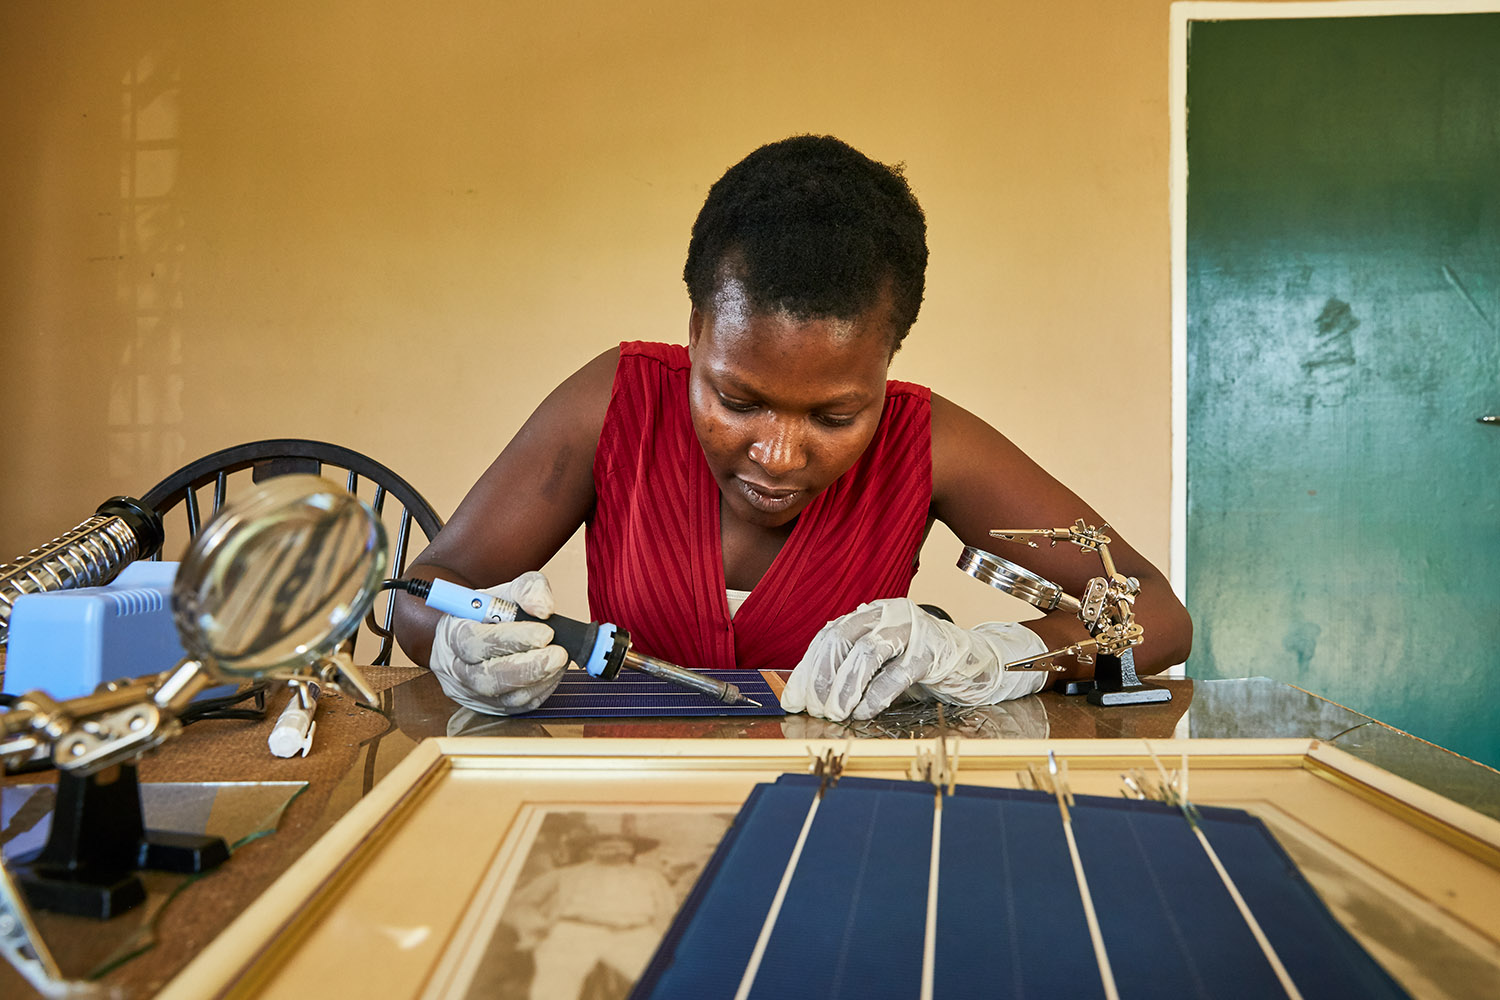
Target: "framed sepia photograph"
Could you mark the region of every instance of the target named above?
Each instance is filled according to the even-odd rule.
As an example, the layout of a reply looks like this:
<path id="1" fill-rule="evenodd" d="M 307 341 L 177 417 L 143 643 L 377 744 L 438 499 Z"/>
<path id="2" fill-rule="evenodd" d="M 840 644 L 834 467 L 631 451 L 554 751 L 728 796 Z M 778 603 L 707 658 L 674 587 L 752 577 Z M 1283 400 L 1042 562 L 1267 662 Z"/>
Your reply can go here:
<path id="1" fill-rule="evenodd" d="M 712 806 L 682 804 L 677 806 L 621 805 L 582 808 L 526 805 L 517 814 L 514 835 L 492 863 L 423 996 L 435 1000 L 625 1000 L 734 816 L 734 811 Z"/>
<path id="2" fill-rule="evenodd" d="M 162 998 L 358 995 L 423 998 L 604 998 L 625 996 L 678 906 L 752 789 L 786 774 L 807 773 L 814 757 L 845 753 L 845 775 L 905 780 L 917 754 L 933 755 L 938 741 L 530 739 L 449 738 L 425 741 L 160 993 Z M 1414 996 L 1472 996 L 1475 982 L 1500 983 L 1500 823 L 1315 740 L 949 740 L 945 748 L 962 784 L 1016 789 L 1053 753 L 1065 762 L 1073 793 L 1119 797 L 1124 773 L 1189 770 L 1194 803 L 1245 809 L 1263 820 L 1345 928 Z"/>

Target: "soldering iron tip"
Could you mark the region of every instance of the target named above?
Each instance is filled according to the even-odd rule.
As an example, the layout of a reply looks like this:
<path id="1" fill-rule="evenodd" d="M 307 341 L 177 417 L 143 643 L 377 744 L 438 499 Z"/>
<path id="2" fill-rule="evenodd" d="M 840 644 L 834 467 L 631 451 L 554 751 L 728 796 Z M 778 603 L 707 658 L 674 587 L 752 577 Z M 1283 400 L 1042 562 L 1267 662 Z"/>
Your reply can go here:
<path id="1" fill-rule="evenodd" d="M 758 708 L 764 707 L 761 703 L 747 696 L 741 696 L 743 702 Z"/>

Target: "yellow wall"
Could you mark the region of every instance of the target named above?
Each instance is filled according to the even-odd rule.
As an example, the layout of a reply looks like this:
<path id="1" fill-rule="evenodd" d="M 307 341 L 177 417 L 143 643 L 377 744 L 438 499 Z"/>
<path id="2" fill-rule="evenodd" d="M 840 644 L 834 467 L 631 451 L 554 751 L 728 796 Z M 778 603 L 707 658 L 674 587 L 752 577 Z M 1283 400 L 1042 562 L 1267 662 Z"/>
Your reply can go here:
<path id="1" fill-rule="evenodd" d="M 0 442 L 0 561 L 72 527 L 112 493 L 139 494 L 180 464 L 232 443 L 278 435 L 328 439 L 363 451 L 406 475 L 446 515 L 551 385 L 619 339 L 683 339 L 689 309 L 679 275 L 689 227 L 709 183 L 758 144 L 798 132 L 835 133 L 879 159 L 903 162 L 929 217 L 931 260 L 927 301 L 894 375 L 926 383 L 998 425 L 1165 567 L 1170 515 L 1167 0 L 1048 3 L 978 0 L 920 6 L 876 0 L 768 3 L 319 0 L 77 2 L 73 0 L 9 0 L 0 6 L 0 339 L 5 426 Z M 953 569 L 959 545 L 935 530 L 915 595 L 948 606 L 962 622 L 998 617 L 1001 597 Z M 550 566 L 566 612 L 584 613 L 581 537 Z"/>

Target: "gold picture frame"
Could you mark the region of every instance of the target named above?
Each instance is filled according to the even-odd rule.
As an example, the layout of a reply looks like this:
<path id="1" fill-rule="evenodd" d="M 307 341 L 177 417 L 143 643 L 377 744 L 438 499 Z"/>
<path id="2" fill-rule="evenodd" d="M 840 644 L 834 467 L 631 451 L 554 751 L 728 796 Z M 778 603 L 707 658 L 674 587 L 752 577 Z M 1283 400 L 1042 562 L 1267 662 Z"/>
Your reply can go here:
<path id="1" fill-rule="evenodd" d="M 937 741 L 836 741 L 451 738 L 425 741 L 165 988 L 162 998 L 317 996 L 321 994 L 418 998 L 452 992 L 456 942 L 476 940 L 475 913 L 490 898 L 538 808 L 557 810 L 684 807 L 736 810 L 755 784 L 808 769 L 809 761 L 830 751 L 846 754 L 846 774 L 902 778 L 919 750 L 931 753 Z M 1045 763 L 1049 751 L 1066 761 L 1074 793 L 1120 795 L 1122 773 L 1185 768 L 1194 802 L 1246 808 L 1263 819 L 1346 927 L 1415 996 L 1475 995 L 1474 968 L 1494 970 L 1489 982 L 1500 983 L 1500 941 L 1492 919 L 1500 910 L 1500 823 L 1316 740 L 1103 741 L 949 740 L 961 783 L 1019 788 L 1028 766 Z M 1388 915 L 1389 926 L 1368 926 L 1371 910 Z"/>

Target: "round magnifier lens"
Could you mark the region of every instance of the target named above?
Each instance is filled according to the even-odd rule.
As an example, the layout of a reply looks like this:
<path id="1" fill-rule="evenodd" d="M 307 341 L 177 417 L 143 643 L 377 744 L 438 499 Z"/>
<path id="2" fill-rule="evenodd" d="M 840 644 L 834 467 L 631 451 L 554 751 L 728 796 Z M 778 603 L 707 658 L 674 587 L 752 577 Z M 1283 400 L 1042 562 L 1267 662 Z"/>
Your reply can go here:
<path id="1" fill-rule="evenodd" d="M 357 628 L 379 590 L 386 563 L 385 531 L 368 505 L 335 484 L 314 475 L 288 475 L 271 479 L 229 504 L 202 529 L 178 569 L 173 588 L 173 612 L 185 650 L 196 659 L 214 663 L 223 673 L 253 676 L 283 665 L 313 662 L 331 653 Z"/>
<path id="2" fill-rule="evenodd" d="M 961 570 L 979 580 L 1045 610 L 1055 610 L 1066 595 L 1059 586 L 1013 562 L 971 546 L 965 546 L 957 564 Z"/>

